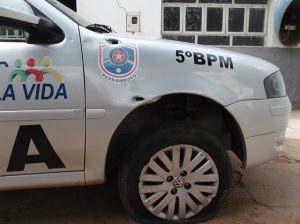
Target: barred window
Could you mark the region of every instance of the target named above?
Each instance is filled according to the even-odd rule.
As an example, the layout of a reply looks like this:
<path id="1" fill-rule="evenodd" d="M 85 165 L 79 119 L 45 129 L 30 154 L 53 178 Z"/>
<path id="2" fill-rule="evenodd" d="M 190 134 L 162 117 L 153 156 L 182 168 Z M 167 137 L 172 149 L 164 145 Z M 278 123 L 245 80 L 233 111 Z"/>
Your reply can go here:
<path id="1" fill-rule="evenodd" d="M 264 46 L 266 37 L 268 12 L 269 6 L 269 0 L 163 0 L 162 7 L 163 7 L 162 26 L 162 37 L 165 39 L 179 40 L 189 42 L 206 45 L 233 46 Z"/>
<path id="2" fill-rule="evenodd" d="M 186 31 L 202 31 L 202 8 L 200 7 L 187 7 L 186 10 L 185 28 Z"/>

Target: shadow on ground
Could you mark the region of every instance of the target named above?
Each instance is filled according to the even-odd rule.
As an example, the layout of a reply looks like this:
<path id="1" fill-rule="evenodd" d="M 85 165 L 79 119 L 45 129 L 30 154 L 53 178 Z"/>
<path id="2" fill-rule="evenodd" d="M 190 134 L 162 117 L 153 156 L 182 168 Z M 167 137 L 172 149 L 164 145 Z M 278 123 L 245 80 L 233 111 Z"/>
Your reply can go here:
<path id="1" fill-rule="evenodd" d="M 0 223 L 3 224 L 24 223 L 22 224 L 31 223 L 55 224 L 64 223 L 97 223 L 101 224 L 108 223 L 133 223 L 122 208 L 115 181 L 111 181 L 113 182 L 100 186 L 69 188 L 33 190 L 6 192 L 0 192 L 0 199 L 1 203 L 0 210 Z"/>

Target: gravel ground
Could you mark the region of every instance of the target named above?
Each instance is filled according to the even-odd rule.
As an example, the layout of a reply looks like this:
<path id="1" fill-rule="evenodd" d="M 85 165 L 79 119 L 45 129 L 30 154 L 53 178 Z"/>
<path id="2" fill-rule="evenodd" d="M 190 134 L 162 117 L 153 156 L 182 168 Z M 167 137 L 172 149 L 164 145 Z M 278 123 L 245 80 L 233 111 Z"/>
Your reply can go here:
<path id="1" fill-rule="evenodd" d="M 289 127 L 287 131 L 287 138 L 282 154 L 275 160 L 260 166 L 245 171 L 238 168 L 240 164 L 231 154 L 233 164 L 234 182 L 230 195 L 224 207 L 218 216 L 213 220 L 206 223 L 209 224 L 219 224 L 223 223 L 238 224 L 261 224 L 265 223 L 280 224 L 300 224 L 300 112 L 293 112 L 291 116 Z M 53 189 L 7 192 L 0 192 L 0 224 L 41 224 L 66 224 L 70 223 L 75 224 L 111 224 L 116 223 L 121 224 L 134 223 L 122 208 L 115 182 L 111 182 L 102 186 L 85 187 L 77 188 Z"/>

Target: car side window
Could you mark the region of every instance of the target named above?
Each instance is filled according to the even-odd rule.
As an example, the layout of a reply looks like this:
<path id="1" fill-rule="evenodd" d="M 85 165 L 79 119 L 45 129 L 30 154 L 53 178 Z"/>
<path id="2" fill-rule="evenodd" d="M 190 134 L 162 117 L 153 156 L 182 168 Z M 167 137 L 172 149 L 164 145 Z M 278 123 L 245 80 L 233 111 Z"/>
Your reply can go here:
<path id="1" fill-rule="evenodd" d="M 25 41 L 25 38 L 24 31 L 22 30 L 12 28 L 4 27 L 0 26 L 0 42 L 16 42 Z"/>

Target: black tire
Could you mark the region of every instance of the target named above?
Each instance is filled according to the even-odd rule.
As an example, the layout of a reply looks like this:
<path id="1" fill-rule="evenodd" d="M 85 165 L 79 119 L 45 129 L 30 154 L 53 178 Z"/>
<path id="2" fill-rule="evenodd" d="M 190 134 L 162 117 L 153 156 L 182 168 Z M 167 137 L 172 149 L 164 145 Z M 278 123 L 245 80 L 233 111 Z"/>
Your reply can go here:
<path id="1" fill-rule="evenodd" d="M 175 122 L 171 123 L 166 123 L 160 126 L 147 131 L 141 135 L 138 141 L 132 146 L 132 150 L 127 155 L 122 162 L 119 172 L 119 182 L 118 180 L 120 196 L 126 211 L 137 221 L 141 223 L 187 223 L 198 223 L 215 217 L 222 206 L 229 192 L 231 186 L 232 174 L 231 164 L 227 152 L 219 141 L 214 137 L 202 131 L 193 124 L 188 124 L 185 122 Z M 199 213 L 187 219 L 176 221 L 159 218 L 151 213 L 144 205 L 141 199 L 138 188 L 140 175 L 144 167 L 149 161 L 152 156 L 164 148 L 179 144 L 192 145 L 200 148 L 209 155 L 217 167 L 219 178 L 218 189 L 214 197 L 207 206 L 202 209 Z"/>

